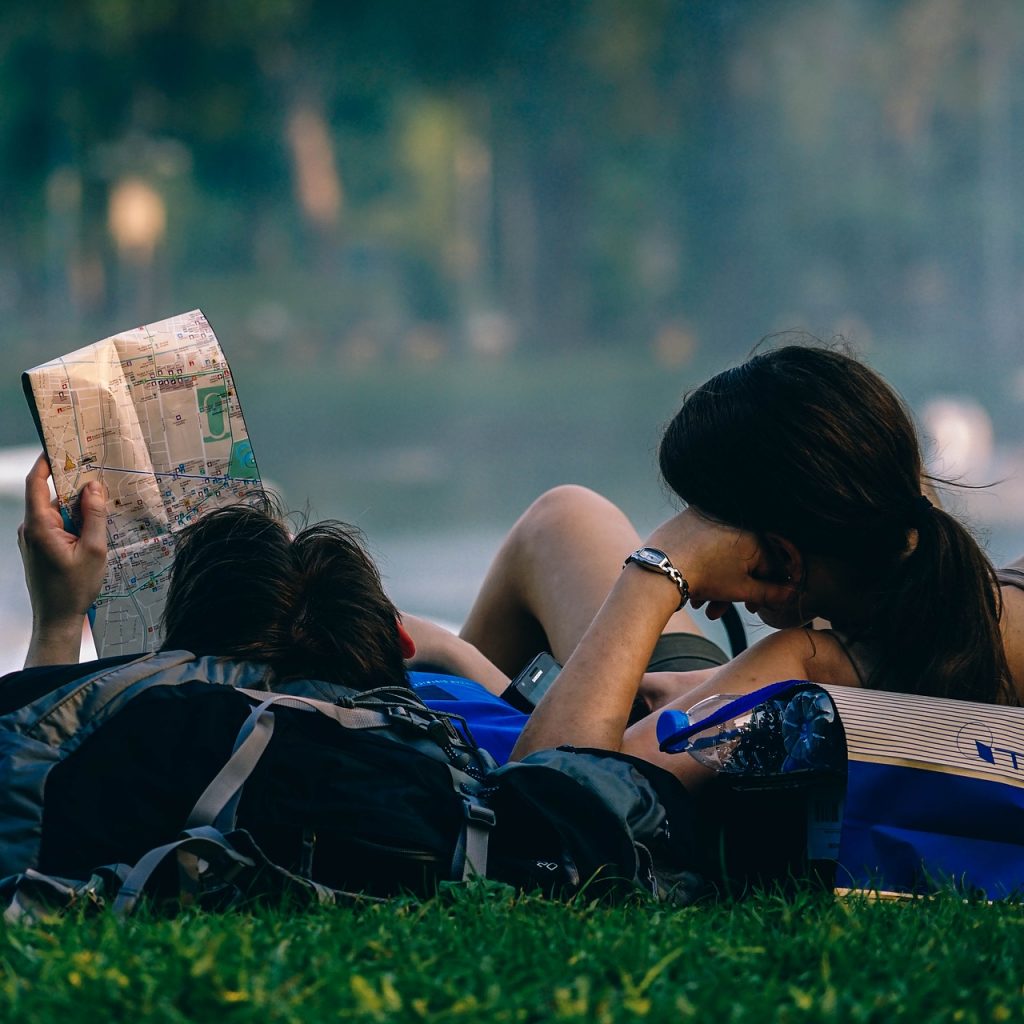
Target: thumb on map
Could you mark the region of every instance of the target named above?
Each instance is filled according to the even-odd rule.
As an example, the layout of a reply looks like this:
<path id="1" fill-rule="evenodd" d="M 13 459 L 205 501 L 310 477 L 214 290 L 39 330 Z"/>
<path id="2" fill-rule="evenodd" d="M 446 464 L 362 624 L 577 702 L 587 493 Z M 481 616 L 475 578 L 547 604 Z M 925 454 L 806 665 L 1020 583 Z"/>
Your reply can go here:
<path id="1" fill-rule="evenodd" d="M 92 481 L 83 488 L 81 496 L 81 525 L 80 540 L 85 547 L 95 552 L 106 552 L 107 544 L 106 524 L 107 512 L 106 504 L 107 496 L 107 487 L 98 481 Z"/>

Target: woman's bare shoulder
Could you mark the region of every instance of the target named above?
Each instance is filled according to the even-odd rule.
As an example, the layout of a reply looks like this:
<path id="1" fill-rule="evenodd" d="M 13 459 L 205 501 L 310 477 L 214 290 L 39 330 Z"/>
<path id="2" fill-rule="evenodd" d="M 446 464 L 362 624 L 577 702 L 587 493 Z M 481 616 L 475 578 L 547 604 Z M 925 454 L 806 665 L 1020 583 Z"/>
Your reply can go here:
<path id="1" fill-rule="evenodd" d="M 1009 670 L 1019 697 L 1024 703 L 1024 590 L 1014 584 L 1001 587 L 1003 609 L 1001 623 L 1004 646 Z"/>
<path id="2" fill-rule="evenodd" d="M 716 671 L 715 678 L 718 683 L 726 679 L 734 686 L 742 688 L 722 692 L 747 692 L 772 682 L 790 679 L 804 679 L 814 682 L 837 685 L 858 685 L 857 672 L 843 646 L 830 631 L 802 627 L 783 629 L 763 638 L 734 660 Z"/>

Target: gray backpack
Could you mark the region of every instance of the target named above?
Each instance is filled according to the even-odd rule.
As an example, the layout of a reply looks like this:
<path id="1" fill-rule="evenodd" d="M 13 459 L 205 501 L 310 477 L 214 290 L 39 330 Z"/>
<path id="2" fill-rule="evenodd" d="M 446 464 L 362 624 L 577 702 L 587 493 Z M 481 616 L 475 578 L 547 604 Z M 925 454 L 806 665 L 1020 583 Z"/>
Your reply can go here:
<path id="1" fill-rule="evenodd" d="M 167 651 L 78 678 L 0 719 L 0 876 L 9 920 L 43 904 L 112 903 L 128 913 L 143 892 L 217 908 L 286 895 L 301 902 L 383 898 L 399 893 L 430 894 L 440 883 L 484 876 L 563 897 L 586 887 L 596 895 L 645 891 L 663 899 L 689 903 L 698 889 L 689 802 L 675 780 L 644 762 L 596 751 L 547 751 L 499 769 L 475 744 L 463 721 L 428 709 L 410 690 L 356 691 L 312 679 L 275 683 L 264 666 Z"/>

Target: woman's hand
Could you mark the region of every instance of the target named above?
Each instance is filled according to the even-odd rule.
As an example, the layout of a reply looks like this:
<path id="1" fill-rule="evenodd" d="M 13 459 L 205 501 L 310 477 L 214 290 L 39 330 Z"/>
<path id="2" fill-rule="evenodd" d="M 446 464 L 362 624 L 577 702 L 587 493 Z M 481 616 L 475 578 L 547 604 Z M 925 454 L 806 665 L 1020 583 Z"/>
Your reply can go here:
<path id="1" fill-rule="evenodd" d="M 561 673 L 530 718 L 513 751 L 512 759 L 521 759 L 534 751 L 563 744 L 620 750 L 629 714 L 656 641 L 678 607 L 679 593 L 672 582 L 629 562 Z M 754 535 L 710 521 L 689 508 L 660 526 L 645 543 L 665 552 L 687 581 L 693 607 L 708 606 L 708 614 L 716 619 L 732 601 L 752 602 L 764 606 L 781 607 L 796 600 L 796 586 L 770 580 L 774 567 Z"/>
<path id="2" fill-rule="evenodd" d="M 650 546 L 664 550 L 688 582 L 691 606 L 698 609 L 707 603 L 706 613 L 710 619 L 719 619 L 732 602 L 742 602 L 768 608 L 783 608 L 796 600 L 797 588 L 793 583 L 778 581 L 775 564 L 754 534 L 707 519 L 693 508 L 688 508 L 658 527 L 646 543 Z"/>
<path id="3" fill-rule="evenodd" d="M 86 484 L 81 493 L 82 527 L 78 537 L 66 531 L 56 503 L 51 501 L 47 482 L 50 472 L 45 455 L 40 455 L 26 478 L 25 518 L 18 531 L 18 538 L 33 615 L 33 634 L 26 666 L 75 662 L 79 655 L 83 617 L 95 601 L 101 589 L 106 569 L 107 538 L 106 531 L 106 488 L 98 480 Z"/>

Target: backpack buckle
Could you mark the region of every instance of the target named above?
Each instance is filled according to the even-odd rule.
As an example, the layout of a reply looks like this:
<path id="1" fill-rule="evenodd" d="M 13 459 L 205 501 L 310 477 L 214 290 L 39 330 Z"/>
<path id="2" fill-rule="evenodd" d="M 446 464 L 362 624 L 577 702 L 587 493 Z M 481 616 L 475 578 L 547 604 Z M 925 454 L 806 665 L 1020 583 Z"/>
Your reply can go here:
<path id="1" fill-rule="evenodd" d="M 492 809 L 476 801 L 463 800 L 466 820 L 472 825 L 488 829 L 493 828 L 496 823 L 496 814 Z"/>
<path id="2" fill-rule="evenodd" d="M 463 806 L 466 823 L 462 837 L 456 849 L 453 877 L 467 882 L 471 877 L 487 877 L 488 849 L 490 834 L 496 823 L 496 812 L 469 796 L 463 796 Z"/>

